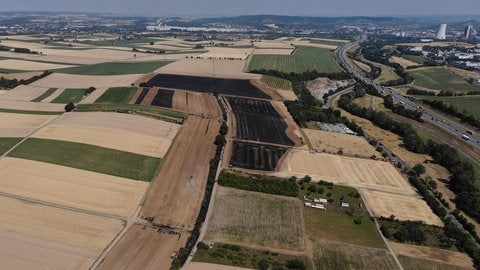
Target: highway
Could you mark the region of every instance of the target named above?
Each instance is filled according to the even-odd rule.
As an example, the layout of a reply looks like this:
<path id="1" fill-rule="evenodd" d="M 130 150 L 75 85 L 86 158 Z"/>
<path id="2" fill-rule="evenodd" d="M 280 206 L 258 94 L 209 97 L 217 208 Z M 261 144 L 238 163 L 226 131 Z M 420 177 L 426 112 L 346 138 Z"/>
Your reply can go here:
<path id="1" fill-rule="evenodd" d="M 348 43 L 338 48 L 335 52 L 335 56 L 337 60 L 344 69 L 351 74 L 358 80 L 370 85 L 374 86 L 377 91 L 386 95 L 390 94 L 395 102 L 403 105 L 406 109 L 415 110 L 419 110 L 423 113 L 422 118 L 423 120 L 432 124 L 459 138 L 463 138 L 465 142 L 476 148 L 480 148 L 480 135 L 471 132 L 466 128 L 458 123 L 454 122 L 439 114 L 425 108 L 420 107 L 416 103 L 405 97 L 393 91 L 389 87 L 381 86 L 365 76 L 362 71 L 356 68 L 356 67 L 346 55 L 347 51 L 358 44 L 356 41 L 351 43 Z"/>

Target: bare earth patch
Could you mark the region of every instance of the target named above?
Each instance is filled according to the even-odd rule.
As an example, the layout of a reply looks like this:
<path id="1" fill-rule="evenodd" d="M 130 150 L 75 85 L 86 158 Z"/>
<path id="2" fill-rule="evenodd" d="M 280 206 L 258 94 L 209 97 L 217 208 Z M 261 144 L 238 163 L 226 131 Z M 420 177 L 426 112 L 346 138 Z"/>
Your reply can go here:
<path id="1" fill-rule="evenodd" d="M 81 112 L 79 113 L 66 113 L 51 123 L 34 134 L 33 137 L 39 138 L 61 140 L 90 144 L 113 149 L 145 155 L 157 157 L 163 157 L 170 146 L 180 127 L 180 125 L 145 117 L 133 115 L 125 114 L 102 112 Z"/>
<path id="2" fill-rule="evenodd" d="M 104 76 L 98 75 L 79 75 L 65 74 L 55 73 L 50 75 L 31 84 L 31 85 L 36 86 L 40 86 L 52 88 L 88 88 L 91 86 L 98 88 L 106 87 L 107 88 L 114 87 L 129 86 L 143 75 L 141 74 L 115 75 Z"/>
<path id="3" fill-rule="evenodd" d="M 2 235 L 2 246 L 10 242 L 14 242 L 13 246 L 0 249 L 0 264 L 6 263 L 14 266 L 13 269 L 19 269 L 17 263 L 29 269 L 38 269 L 43 265 L 61 266 L 62 269 L 87 269 L 121 229 L 123 221 L 85 214 L 29 202 L 25 202 L 0 196 L 0 202 L 2 209 L 0 216 L 0 235 Z M 11 255 L 13 249 L 21 250 L 21 256 L 26 257 L 26 261 Z M 40 259 L 38 254 L 45 254 Z"/>
<path id="4" fill-rule="evenodd" d="M 6 193 L 76 208 L 93 211 L 125 217 L 129 217 L 134 213 L 143 197 L 148 186 L 148 182 L 137 181 L 88 171 L 41 162 L 14 158 L 5 157 L 0 160 L 0 191 Z"/>
<path id="5" fill-rule="evenodd" d="M 340 150 L 342 150 L 344 155 L 355 156 L 370 157 L 373 155 L 380 156 L 373 146 L 372 146 L 362 137 L 357 136 L 338 133 L 309 129 L 303 129 L 313 148 L 319 150 L 323 151 L 336 153 Z"/>
<path id="6" fill-rule="evenodd" d="M 4 113 L 0 112 L 0 137 L 24 137 L 28 135 L 43 125 L 57 116 L 53 115 L 44 115 L 24 114 L 8 113 Z"/>
<path id="7" fill-rule="evenodd" d="M 300 177 L 307 175 L 311 176 L 315 180 L 324 180 L 353 187 L 362 188 L 376 189 L 403 194 L 416 194 L 410 185 L 390 163 L 378 161 L 318 153 L 320 154 L 310 153 L 304 150 L 293 149 L 288 152 L 283 164 L 279 165 L 279 171 L 277 175 L 288 177 L 293 175 Z"/>
<path id="8" fill-rule="evenodd" d="M 197 93 L 193 92 L 176 90 L 173 96 L 172 103 L 172 108 L 179 111 L 189 113 L 189 114 L 204 115 L 216 117 L 221 117 L 221 110 L 219 106 L 216 98 L 213 94 Z"/>
<path id="9" fill-rule="evenodd" d="M 401 255 L 409 257 L 418 258 L 438 262 L 450 265 L 459 267 L 463 267 L 467 269 L 473 269 L 471 259 L 468 255 L 464 253 L 441 249 L 405 244 L 393 242 L 389 242 L 389 244 L 393 250 L 397 255 Z"/>
<path id="10" fill-rule="evenodd" d="M 394 194 L 385 192 L 370 190 L 365 190 L 362 192 L 367 203 L 376 216 L 390 217 L 390 215 L 394 215 L 398 220 L 410 220 L 414 221 L 419 220 L 431 225 L 443 226 L 442 221 L 436 216 L 425 202 L 417 197 L 413 196 Z"/>

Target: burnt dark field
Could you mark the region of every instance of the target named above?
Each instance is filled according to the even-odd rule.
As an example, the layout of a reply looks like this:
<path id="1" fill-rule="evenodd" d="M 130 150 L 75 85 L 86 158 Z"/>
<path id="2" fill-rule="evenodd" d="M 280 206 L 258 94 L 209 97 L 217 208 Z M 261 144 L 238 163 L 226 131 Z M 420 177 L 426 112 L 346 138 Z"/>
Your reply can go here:
<path id="1" fill-rule="evenodd" d="M 174 91 L 170 90 L 163 89 L 159 89 L 152 102 L 151 101 L 151 105 L 164 107 L 171 108 L 172 108 L 172 102 Z"/>
<path id="2" fill-rule="evenodd" d="M 232 166 L 244 168 L 257 170 L 272 171 L 277 167 L 278 161 L 287 150 L 287 147 L 275 146 L 268 145 L 255 143 L 246 142 L 234 141 L 233 146 L 233 150 L 231 162 Z"/>
<path id="3" fill-rule="evenodd" d="M 281 116 L 277 112 L 269 101 L 230 97 L 226 97 L 235 115 L 237 125 L 236 134 L 236 138 L 238 139 L 277 144 L 289 146 L 293 146 L 294 142 L 286 135 L 287 124 Z"/>
<path id="4" fill-rule="evenodd" d="M 146 83 L 150 86 L 155 86 L 167 88 L 180 89 L 198 92 L 213 93 L 215 92 L 219 94 L 241 96 L 267 99 L 271 99 L 271 97 L 252 84 L 249 80 L 233 79 L 226 79 L 202 77 L 177 75 L 159 74 L 154 77 Z"/>

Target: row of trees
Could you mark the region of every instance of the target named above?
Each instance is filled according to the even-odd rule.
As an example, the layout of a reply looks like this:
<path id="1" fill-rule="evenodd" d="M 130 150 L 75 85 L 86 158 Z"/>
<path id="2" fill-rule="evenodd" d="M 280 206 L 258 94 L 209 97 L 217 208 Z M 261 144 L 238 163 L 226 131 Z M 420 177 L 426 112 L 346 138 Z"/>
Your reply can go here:
<path id="1" fill-rule="evenodd" d="M 421 101 L 425 104 L 426 104 L 435 109 L 442 111 L 442 112 L 452 116 L 458 118 L 463 122 L 467 123 L 475 127 L 480 128 L 480 120 L 476 118 L 473 114 L 469 114 L 464 110 L 460 111 L 458 108 L 451 104 L 444 103 L 443 101 L 435 100 L 430 100 L 424 99 Z"/>
<path id="2" fill-rule="evenodd" d="M 296 179 L 284 179 L 273 177 L 259 175 L 251 176 L 246 176 L 226 171 L 222 171 L 219 176 L 218 183 L 223 186 L 231 187 L 240 189 L 244 190 L 260 192 L 269 194 L 289 196 L 294 197 L 298 197 L 299 193 L 299 186 L 295 180 Z"/>
<path id="3" fill-rule="evenodd" d="M 396 104 L 393 102 L 393 98 L 390 94 L 384 98 L 384 103 L 383 103 L 385 107 L 391 109 L 391 111 L 395 113 L 408 118 L 413 119 L 420 122 L 424 122 L 421 118 L 423 114 L 421 111 L 417 110 L 411 110 L 407 109 L 402 105 Z"/>
<path id="4" fill-rule="evenodd" d="M 3 88 L 12 89 L 20 85 L 27 85 L 33 82 L 49 75 L 53 72 L 49 71 L 44 71 L 42 74 L 34 76 L 26 80 L 22 79 L 21 80 L 13 79 L 10 80 L 0 76 L 0 88 Z"/>

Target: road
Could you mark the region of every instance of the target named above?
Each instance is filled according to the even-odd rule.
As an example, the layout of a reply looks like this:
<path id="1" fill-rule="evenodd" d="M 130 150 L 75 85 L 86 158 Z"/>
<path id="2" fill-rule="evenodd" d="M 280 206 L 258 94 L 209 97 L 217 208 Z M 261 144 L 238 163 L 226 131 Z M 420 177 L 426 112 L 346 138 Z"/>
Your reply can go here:
<path id="1" fill-rule="evenodd" d="M 423 108 L 419 108 L 419 106 L 412 101 L 405 97 L 392 91 L 390 88 L 382 86 L 374 82 L 365 76 L 362 71 L 358 70 L 348 57 L 346 55 L 346 51 L 359 44 L 356 42 L 348 43 L 338 48 L 335 52 L 335 56 L 340 65 L 358 80 L 370 85 L 374 86 L 377 91 L 386 95 L 390 94 L 396 102 L 401 104 L 406 108 L 412 110 L 422 110 L 423 114 L 422 119 L 446 131 L 455 136 L 461 137 L 464 135 L 469 137 L 466 142 L 477 148 L 480 148 L 480 136 L 477 134 L 469 134 L 468 129 L 459 124 L 452 121 L 430 110 Z M 450 217 L 457 227 L 463 230 L 466 234 L 471 234 L 464 229 L 462 225 L 435 196 L 433 196 L 436 200 L 447 212 L 446 217 Z M 387 147 L 383 146 L 387 153 L 391 154 L 392 153 Z M 400 158 L 396 157 L 396 158 L 400 163 L 405 164 Z M 478 242 L 476 247 L 480 247 Z"/>
<path id="2" fill-rule="evenodd" d="M 403 105 L 406 109 L 415 110 L 419 110 L 423 113 L 422 118 L 423 120 L 432 124 L 458 138 L 463 138 L 465 142 L 476 148 L 480 148 L 480 135 L 469 131 L 469 129 L 458 123 L 454 122 L 443 116 L 428 109 L 419 106 L 408 98 L 395 92 L 390 87 L 381 86 L 365 76 L 361 70 L 357 69 L 350 59 L 346 56 L 346 52 L 353 47 L 358 45 L 357 41 L 352 43 L 348 43 L 338 48 L 335 52 L 335 57 L 342 67 L 351 74 L 358 80 L 370 85 L 374 86 L 377 91 L 386 95 L 391 95 L 396 103 Z"/>

